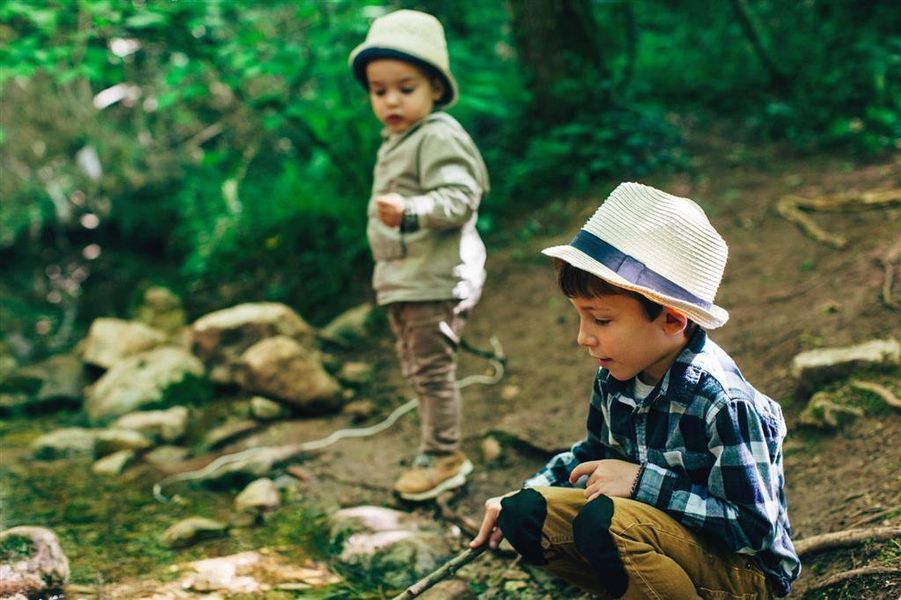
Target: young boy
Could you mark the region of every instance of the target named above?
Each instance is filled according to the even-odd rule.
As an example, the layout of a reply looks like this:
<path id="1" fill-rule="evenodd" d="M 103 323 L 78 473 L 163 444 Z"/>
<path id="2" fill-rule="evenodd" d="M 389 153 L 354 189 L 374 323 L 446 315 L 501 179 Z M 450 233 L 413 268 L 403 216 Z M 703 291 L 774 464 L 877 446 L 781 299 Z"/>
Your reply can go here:
<path id="1" fill-rule="evenodd" d="M 727 259 L 727 246 L 696 203 L 634 182 L 618 185 L 569 245 L 546 248 L 543 253 L 554 258 L 560 287 L 579 315 L 578 341 L 599 365 L 588 413 L 586 438 L 552 459 L 517 492 L 488 500 L 482 527 L 470 546 L 495 545 L 505 536 L 522 557 L 587 590 L 613 598 L 737 598 L 752 599 L 786 595 L 801 566 L 792 544 L 783 487 L 782 443 L 786 430 L 779 405 L 747 383 L 731 358 L 708 337 L 705 330 L 723 326 L 729 314 L 713 303 Z"/>
<path id="2" fill-rule="evenodd" d="M 461 397 L 456 384 L 456 348 L 470 309 L 477 303 L 485 278 L 485 247 L 475 227 L 480 200 L 489 188 L 487 172 L 479 150 L 455 118 L 435 109 L 450 107 L 458 97 L 457 83 L 451 73 L 443 27 L 433 16 L 417 11 L 399 10 L 374 20 L 365 41 L 350 54 L 350 64 L 357 79 L 367 88 L 374 114 L 384 126 L 368 210 L 367 234 L 375 263 L 373 282 L 379 304 L 387 307 L 390 324 L 397 337 L 402 373 L 418 395 L 421 430 L 419 453 L 395 484 L 395 491 L 406 500 L 421 501 L 438 496 L 442 491 L 463 485 L 472 466 L 460 450 Z"/>

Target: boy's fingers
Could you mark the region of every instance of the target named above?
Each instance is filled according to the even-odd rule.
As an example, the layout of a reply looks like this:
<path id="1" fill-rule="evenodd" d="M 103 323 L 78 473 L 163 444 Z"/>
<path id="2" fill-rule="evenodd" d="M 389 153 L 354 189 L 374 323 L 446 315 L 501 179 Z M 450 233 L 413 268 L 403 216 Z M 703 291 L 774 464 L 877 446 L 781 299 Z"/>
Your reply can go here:
<path id="1" fill-rule="evenodd" d="M 504 536 L 500 528 L 496 528 L 492 534 L 489 541 L 489 546 L 493 549 L 497 547 Z"/>
<path id="2" fill-rule="evenodd" d="M 496 515 L 492 513 L 489 508 L 486 512 L 479 531 L 470 544 L 471 547 L 477 547 L 482 545 L 489 535 L 494 527 L 496 520 Z"/>
<path id="3" fill-rule="evenodd" d="M 569 479 L 570 483 L 575 483 L 580 477 L 593 471 L 593 469 L 590 463 L 581 463 L 576 466 L 570 474 Z"/>

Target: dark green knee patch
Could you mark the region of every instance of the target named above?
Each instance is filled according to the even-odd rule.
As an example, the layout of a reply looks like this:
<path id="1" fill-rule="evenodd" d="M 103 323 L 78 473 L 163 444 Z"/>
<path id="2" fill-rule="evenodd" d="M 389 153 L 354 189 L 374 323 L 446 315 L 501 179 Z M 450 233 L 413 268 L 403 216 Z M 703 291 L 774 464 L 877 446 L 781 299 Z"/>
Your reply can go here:
<path id="1" fill-rule="evenodd" d="M 609 594 L 615 598 L 622 596 L 628 588 L 628 576 L 609 530 L 613 515 L 614 504 L 608 496 L 599 496 L 584 506 L 572 522 L 574 543 L 579 552 L 593 568 Z"/>
<path id="2" fill-rule="evenodd" d="M 524 489 L 514 495 L 501 499 L 502 508 L 498 520 L 498 526 L 511 545 L 522 555 L 524 560 L 532 564 L 543 565 L 547 563 L 541 543 L 541 533 L 547 514 L 547 508 L 545 498 L 539 493 L 532 489 Z"/>

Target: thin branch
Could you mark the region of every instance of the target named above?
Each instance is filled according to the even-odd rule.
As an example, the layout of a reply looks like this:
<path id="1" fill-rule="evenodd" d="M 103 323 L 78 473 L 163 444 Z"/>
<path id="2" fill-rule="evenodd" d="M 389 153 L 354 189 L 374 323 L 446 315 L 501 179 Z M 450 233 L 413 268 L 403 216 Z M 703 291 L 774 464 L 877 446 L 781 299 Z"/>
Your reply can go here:
<path id="1" fill-rule="evenodd" d="M 477 558 L 488 549 L 488 544 L 484 544 L 476 548 L 469 548 L 458 555 L 422 579 L 407 588 L 404 592 L 399 595 L 395 596 L 393 600 L 406 600 L 417 597 L 443 579 L 454 574 L 456 571 Z"/>

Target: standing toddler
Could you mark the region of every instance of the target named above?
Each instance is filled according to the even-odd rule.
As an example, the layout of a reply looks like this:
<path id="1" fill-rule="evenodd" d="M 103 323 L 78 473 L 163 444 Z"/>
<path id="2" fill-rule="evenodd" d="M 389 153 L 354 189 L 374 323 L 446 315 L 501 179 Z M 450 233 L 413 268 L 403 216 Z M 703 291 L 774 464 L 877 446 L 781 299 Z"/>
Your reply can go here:
<path id="1" fill-rule="evenodd" d="M 424 501 L 463 484 L 472 466 L 460 450 L 461 397 L 456 384 L 456 350 L 468 313 L 478 301 L 485 278 L 485 247 L 475 227 L 479 203 L 489 187 L 486 167 L 472 139 L 454 118 L 439 110 L 454 105 L 458 95 L 457 84 L 450 70 L 444 31 L 438 19 L 426 13 L 400 9 L 374 20 L 365 41 L 350 54 L 350 64 L 356 77 L 368 91 L 373 112 L 384 127 L 376 161 L 371 199 L 368 208 L 367 235 L 375 263 L 373 283 L 379 305 L 386 306 L 404 376 L 418 394 L 421 431 L 419 450 L 410 469 L 399 477 L 394 490 L 405 500 Z"/>

